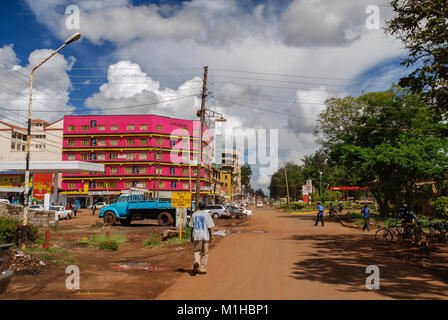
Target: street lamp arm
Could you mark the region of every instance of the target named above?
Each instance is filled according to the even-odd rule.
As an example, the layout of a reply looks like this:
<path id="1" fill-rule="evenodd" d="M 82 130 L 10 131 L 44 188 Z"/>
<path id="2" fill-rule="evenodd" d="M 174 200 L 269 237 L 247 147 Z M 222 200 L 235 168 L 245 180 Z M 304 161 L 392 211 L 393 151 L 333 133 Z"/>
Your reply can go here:
<path id="1" fill-rule="evenodd" d="M 66 43 L 65 43 L 62 45 L 49 56 L 32 69 L 31 74 L 32 76 L 34 72 L 34 71 L 39 68 L 39 67 L 50 59 L 57 53 L 66 46 Z"/>

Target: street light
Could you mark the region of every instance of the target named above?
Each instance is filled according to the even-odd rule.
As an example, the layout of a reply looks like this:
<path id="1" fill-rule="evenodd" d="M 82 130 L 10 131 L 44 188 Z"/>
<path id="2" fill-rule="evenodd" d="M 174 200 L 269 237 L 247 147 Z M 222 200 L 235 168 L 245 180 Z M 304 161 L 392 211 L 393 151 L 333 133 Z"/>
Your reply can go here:
<path id="1" fill-rule="evenodd" d="M 23 226 L 27 226 L 27 218 L 28 208 L 27 208 L 29 200 L 29 178 L 30 174 L 29 170 L 30 156 L 30 146 L 31 124 L 32 98 L 33 79 L 34 73 L 40 66 L 50 59 L 67 45 L 80 39 L 82 34 L 76 32 L 66 39 L 63 45 L 62 45 L 48 57 L 32 69 L 30 76 L 30 90 L 29 103 L 28 114 L 27 137 L 26 160 L 25 183 L 25 187 L 24 194 L 25 192 L 24 203 L 24 211 Z"/>

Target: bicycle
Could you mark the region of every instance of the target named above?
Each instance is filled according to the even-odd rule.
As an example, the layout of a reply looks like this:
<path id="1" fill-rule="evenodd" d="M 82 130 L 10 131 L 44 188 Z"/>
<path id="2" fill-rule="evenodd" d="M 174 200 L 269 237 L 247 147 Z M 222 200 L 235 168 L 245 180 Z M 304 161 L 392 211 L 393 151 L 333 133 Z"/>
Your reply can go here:
<path id="1" fill-rule="evenodd" d="M 448 225 L 444 222 L 436 222 L 430 221 L 429 228 L 429 232 L 427 236 L 427 244 L 430 245 L 436 243 L 445 243 L 446 239 L 445 235 L 448 231 Z"/>
<path id="2" fill-rule="evenodd" d="M 396 238 L 398 242 L 409 241 L 417 244 L 420 242 L 422 231 L 420 224 L 414 223 L 399 223 L 389 226 L 381 228 L 375 233 L 375 241 L 379 244 L 387 244 L 392 243 Z"/>

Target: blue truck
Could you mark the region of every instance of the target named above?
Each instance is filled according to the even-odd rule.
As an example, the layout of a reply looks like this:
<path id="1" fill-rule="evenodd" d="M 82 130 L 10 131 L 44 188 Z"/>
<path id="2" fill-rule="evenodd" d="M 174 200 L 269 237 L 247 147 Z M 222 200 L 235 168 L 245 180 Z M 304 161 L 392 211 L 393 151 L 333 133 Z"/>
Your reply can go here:
<path id="1" fill-rule="evenodd" d="M 118 198 L 117 202 L 104 207 L 100 209 L 99 218 L 104 218 L 104 223 L 108 225 L 114 225 L 118 221 L 123 225 L 130 225 L 133 220 L 154 219 L 158 220 L 159 225 L 164 226 L 174 225 L 176 214 L 176 208 L 171 206 L 171 201 L 167 201 L 152 199 L 149 192 L 139 192 L 137 193 L 131 193 L 122 195 Z"/>

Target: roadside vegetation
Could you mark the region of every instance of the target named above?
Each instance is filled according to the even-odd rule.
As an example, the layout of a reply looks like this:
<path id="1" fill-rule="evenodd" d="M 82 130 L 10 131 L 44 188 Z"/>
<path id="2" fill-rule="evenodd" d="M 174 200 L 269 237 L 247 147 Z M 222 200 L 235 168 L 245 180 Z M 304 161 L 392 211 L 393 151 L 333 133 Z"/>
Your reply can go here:
<path id="1" fill-rule="evenodd" d="M 84 237 L 78 240 L 79 243 L 86 243 L 92 248 L 97 248 L 101 250 L 105 250 L 118 251 L 119 245 L 127 241 L 127 239 L 124 235 L 118 234 L 111 234 L 108 236 L 103 233 L 99 234 L 95 234 L 90 238 Z"/>
<path id="2" fill-rule="evenodd" d="M 143 246 L 146 248 L 160 248 L 170 244 L 180 244 L 191 241 L 191 227 L 187 226 L 186 231 L 186 232 L 182 234 L 182 240 L 177 237 L 170 238 L 166 240 L 162 241 L 162 235 L 157 233 L 156 234 L 152 234 L 143 242 Z"/>
<path id="3" fill-rule="evenodd" d="M 18 235 L 17 230 L 21 225 L 22 227 L 22 222 L 18 220 L 8 218 L 0 217 L 0 244 L 5 243 L 13 243 L 17 244 L 20 239 L 16 239 Z M 28 239 L 31 243 L 36 241 L 39 239 L 38 228 L 32 225 L 29 225 L 28 229 Z"/>

